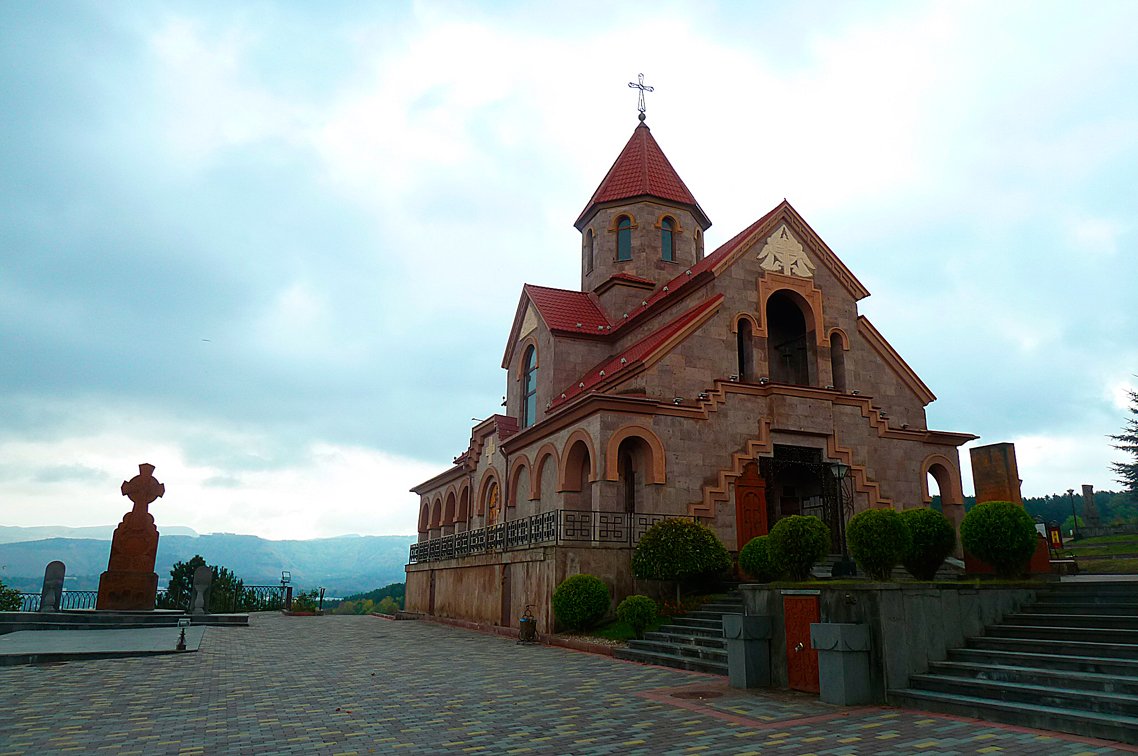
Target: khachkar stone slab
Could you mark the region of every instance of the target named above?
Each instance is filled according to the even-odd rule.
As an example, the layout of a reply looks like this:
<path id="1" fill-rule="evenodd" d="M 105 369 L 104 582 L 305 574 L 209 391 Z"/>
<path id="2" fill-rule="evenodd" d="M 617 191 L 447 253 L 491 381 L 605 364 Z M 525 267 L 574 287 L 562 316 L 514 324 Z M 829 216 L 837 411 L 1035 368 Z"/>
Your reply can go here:
<path id="1" fill-rule="evenodd" d="M 133 502 L 134 508 L 125 515 L 113 534 L 108 569 L 101 575 L 96 608 L 100 610 L 154 610 L 157 589 L 158 577 L 154 571 L 159 535 L 152 516 L 148 511 L 148 505 L 164 494 L 165 487 L 153 477 L 154 466 L 144 463 L 139 465 L 139 474 L 122 484 L 121 492 Z"/>
<path id="2" fill-rule="evenodd" d="M 189 613 L 193 615 L 202 615 L 209 614 L 209 602 L 210 592 L 213 576 L 212 569 L 207 565 L 201 565 L 195 569 L 192 582 L 192 594 L 190 604 Z"/>
<path id="3" fill-rule="evenodd" d="M 973 478 L 977 504 L 992 501 L 1010 501 L 1022 506 L 1021 486 L 1013 443 L 997 443 L 989 445 L 974 447 L 970 451 Z"/>
<path id="4" fill-rule="evenodd" d="M 1083 483 L 1081 487 L 1084 504 L 1083 514 L 1086 524 L 1091 527 L 1100 527 L 1100 516 L 1095 503 L 1094 490 L 1092 485 Z"/>
<path id="5" fill-rule="evenodd" d="M 39 611 L 44 612 L 54 612 L 60 610 L 65 573 L 65 564 L 57 560 L 49 563 L 46 568 L 42 587 Z"/>

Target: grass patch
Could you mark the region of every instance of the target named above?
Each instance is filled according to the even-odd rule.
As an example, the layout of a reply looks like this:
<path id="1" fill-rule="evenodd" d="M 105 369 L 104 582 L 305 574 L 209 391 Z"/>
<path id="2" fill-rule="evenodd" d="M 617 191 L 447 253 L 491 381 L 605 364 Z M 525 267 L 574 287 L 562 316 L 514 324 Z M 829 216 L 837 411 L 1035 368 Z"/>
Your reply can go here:
<path id="1" fill-rule="evenodd" d="M 587 635 L 617 641 L 626 641 L 636 637 L 631 627 L 625 622 L 615 620 L 600 627 L 589 630 Z M 645 629 L 647 633 L 658 629 L 671 618 L 657 616 L 651 624 Z"/>
<path id="2" fill-rule="evenodd" d="M 1097 575 L 1116 574 L 1138 574 L 1138 558 L 1131 558 L 1127 559 L 1104 559 L 1079 561 L 1080 574 L 1093 574 Z"/>

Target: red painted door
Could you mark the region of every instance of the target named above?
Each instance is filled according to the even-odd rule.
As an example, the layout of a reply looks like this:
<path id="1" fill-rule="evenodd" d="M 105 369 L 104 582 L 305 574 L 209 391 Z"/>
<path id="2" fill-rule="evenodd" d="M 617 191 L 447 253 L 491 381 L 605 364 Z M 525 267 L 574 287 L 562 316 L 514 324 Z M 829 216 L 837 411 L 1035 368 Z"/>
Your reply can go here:
<path id="1" fill-rule="evenodd" d="M 791 689 L 814 693 L 819 693 L 819 672 L 817 651 L 810 647 L 810 624 L 820 622 L 820 610 L 818 595 L 783 595 L 788 675 L 788 684 Z"/>
<path id="2" fill-rule="evenodd" d="M 765 482 L 759 473 L 757 463 L 750 462 L 745 465 L 741 474 L 735 484 L 737 547 L 741 550 L 752 538 L 768 534 L 768 526 L 765 487 Z"/>

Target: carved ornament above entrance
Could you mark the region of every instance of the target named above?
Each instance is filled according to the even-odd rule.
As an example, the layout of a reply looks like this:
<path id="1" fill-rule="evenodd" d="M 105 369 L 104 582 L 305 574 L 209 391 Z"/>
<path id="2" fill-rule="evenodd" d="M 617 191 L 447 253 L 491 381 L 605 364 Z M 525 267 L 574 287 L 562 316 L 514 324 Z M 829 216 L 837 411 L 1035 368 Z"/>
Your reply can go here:
<path id="1" fill-rule="evenodd" d="M 793 235 L 784 223 L 779 226 L 771 236 L 767 238 L 759 254 L 760 267 L 766 271 L 812 279 L 815 265 L 809 260 L 802 245 Z"/>

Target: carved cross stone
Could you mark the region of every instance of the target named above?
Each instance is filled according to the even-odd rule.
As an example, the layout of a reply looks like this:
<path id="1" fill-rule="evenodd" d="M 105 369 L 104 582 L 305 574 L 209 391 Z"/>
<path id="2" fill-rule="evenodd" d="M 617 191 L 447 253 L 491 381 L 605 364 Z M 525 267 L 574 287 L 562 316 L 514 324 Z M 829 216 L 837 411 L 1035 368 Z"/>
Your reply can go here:
<path id="1" fill-rule="evenodd" d="M 143 462 L 139 467 L 140 473 L 128 481 L 124 481 L 121 487 L 122 495 L 126 496 L 134 503 L 133 513 L 147 513 L 149 504 L 165 494 L 165 486 L 153 477 L 154 466 Z"/>

